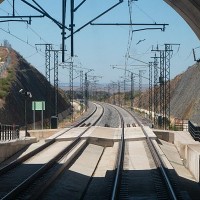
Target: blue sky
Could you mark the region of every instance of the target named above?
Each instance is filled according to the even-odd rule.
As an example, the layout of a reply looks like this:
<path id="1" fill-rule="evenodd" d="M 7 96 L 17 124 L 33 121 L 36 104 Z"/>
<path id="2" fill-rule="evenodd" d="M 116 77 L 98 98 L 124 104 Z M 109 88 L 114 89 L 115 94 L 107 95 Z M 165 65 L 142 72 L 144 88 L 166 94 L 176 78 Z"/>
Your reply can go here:
<path id="1" fill-rule="evenodd" d="M 132 3 L 132 17 L 133 23 L 168 23 L 165 33 L 157 30 L 134 32 L 131 44 L 129 54 L 133 57 L 147 62 L 152 61 L 153 54 L 151 50 L 152 45 L 156 46 L 158 44 L 162 49 L 164 43 L 177 43 L 181 45 L 180 48 L 174 47 L 174 52 L 171 64 L 171 75 L 172 79 L 176 75 L 184 71 L 194 63 L 191 49 L 199 46 L 199 40 L 184 20 L 170 7 L 163 0 L 139 0 Z M 124 69 L 125 60 L 125 56 L 127 49 L 129 30 L 129 26 L 88 26 L 74 35 L 74 48 L 76 57 L 74 59 L 76 65 L 94 69 L 93 75 L 102 76 L 101 82 L 108 83 L 111 81 L 118 81 L 123 74 L 123 70 L 113 70 L 110 65 L 119 65 Z M 50 20 L 46 18 L 33 19 L 32 23 L 29 27 L 25 23 L 19 22 L 0 23 L 0 43 L 5 39 L 9 40 L 13 48 L 19 52 L 35 67 L 44 74 L 45 68 L 45 62 L 44 53 L 40 52 L 38 54 L 34 46 L 37 43 L 43 43 L 45 42 L 54 44 L 54 49 L 59 49 L 61 42 L 61 30 Z M 75 30 L 88 21 L 95 17 L 106 9 L 115 4 L 119 0 L 87 0 L 84 4 L 75 14 Z M 123 3 L 95 22 L 98 23 L 108 23 L 128 23 L 129 19 L 128 0 L 125 0 Z M 57 20 L 61 20 L 61 6 L 62 1 L 45 0 L 37 0 L 37 2 Z M 23 4 L 20 0 L 16 0 L 16 12 L 21 15 L 37 14 L 36 12 Z M 12 0 L 5 0 L 0 6 L 0 15 L 7 15 L 12 13 L 11 4 Z M 60 68 L 59 73 L 59 82 L 69 82 L 69 74 L 67 69 Z M 66 46 L 68 50 L 66 54 L 66 60 L 70 55 L 70 40 L 66 40 Z M 69 0 L 67 2 L 67 25 L 70 23 L 69 18 Z M 129 59 L 128 64 L 134 65 L 141 64 L 136 61 Z M 138 69 L 129 66 L 128 69 L 138 73 Z M 13 34 L 24 41 L 24 42 L 9 34 Z M 76 6 L 82 0 L 75 0 Z M 137 45 L 138 40 L 145 40 L 143 41 Z M 149 76 L 147 71 L 144 76 Z M 140 27 L 133 27 L 134 30 Z M 45 52 L 42 46 L 41 51 Z"/>

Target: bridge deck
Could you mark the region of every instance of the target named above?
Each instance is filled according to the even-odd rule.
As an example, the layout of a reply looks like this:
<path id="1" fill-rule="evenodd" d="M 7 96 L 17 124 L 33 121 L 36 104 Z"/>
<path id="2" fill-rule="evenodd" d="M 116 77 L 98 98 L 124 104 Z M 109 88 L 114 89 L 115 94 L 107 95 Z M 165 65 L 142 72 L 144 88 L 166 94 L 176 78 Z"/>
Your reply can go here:
<path id="1" fill-rule="evenodd" d="M 102 127 L 94 126 L 81 137 L 84 138 L 96 138 L 108 140 L 119 141 L 121 136 L 121 128 L 114 128 Z M 125 140 L 142 140 L 146 138 L 140 127 L 128 127 L 130 128 L 125 128 Z M 56 140 L 60 141 L 65 140 L 71 140 L 76 138 L 80 133 L 81 132 L 87 129 L 87 127 L 79 127 L 70 130 L 57 138 Z M 150 128 L 146 127 L 145 128 L 149 137 L 150 137 L 154 139 L 156 138 L 156 136 Z M 48 141 L 53 138 L 59 135 L 59 133 L 56 133 L 56 134 L 46 139 L 45 141 Z"/>

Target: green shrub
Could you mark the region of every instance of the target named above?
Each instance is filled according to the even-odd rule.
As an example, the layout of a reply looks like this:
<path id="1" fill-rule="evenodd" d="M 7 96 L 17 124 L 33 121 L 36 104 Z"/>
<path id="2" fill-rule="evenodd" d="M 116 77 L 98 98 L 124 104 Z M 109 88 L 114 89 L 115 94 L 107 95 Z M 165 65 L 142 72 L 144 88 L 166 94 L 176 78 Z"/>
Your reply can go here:
<path id="1" fill-rule="evenodd" d="M 7 95 L 9 93 L 12 82 L 14 79 L 14 73 L 13 69 L 9 68 L 7 71 L 8 73 L 7 77 L 3 78 L 0 78 L 0 98 L 5 98 Z"/>
<path id="2" fill-rule="evenodd" d="M 0 97 L 1 99 L 5 97 L 7 94 L 7 92 L 0 90 Z"/>

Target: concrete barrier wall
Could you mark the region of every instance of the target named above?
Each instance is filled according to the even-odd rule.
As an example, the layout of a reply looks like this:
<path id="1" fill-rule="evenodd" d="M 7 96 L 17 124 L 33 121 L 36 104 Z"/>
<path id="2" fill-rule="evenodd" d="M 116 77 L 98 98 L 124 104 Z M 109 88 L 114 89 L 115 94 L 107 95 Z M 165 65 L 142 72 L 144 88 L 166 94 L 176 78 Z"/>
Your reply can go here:
<path id="1" fill-rule="evenodd" d="M 0 143 L 0 162 L 1 162 L 7 159 L 22 149 L 28 145 L 32 144 L 33 143 L 37 142 L 36 138 L 28 137 L 30 138 L 27 138 L 23 140 L 15 140 L 11 141 L 3 142 Z"/>
<path id="2" fill-rule="evenodd" d="M 162 140 L 169 142 L 174 143 L 181 157 L 184 161 L 184 164 L 186 168 L 188 168 L 191 173 L 198 182 L 200 182 L 200 143 L 193 140 L 189 133 L 185 134 L 187 133 L 179 131 L 177 132 L 173 132 L 157 130 L 153 130 L 157 137 Z"/>
<path id="3" fill-rule="evenodd" d="M 45 139 L 60 131 L 61 130 L 63 129 L 44 129 L 42 130 L 29 130 L 28 133 L 29 133 L 31 137 L 33 137 L 37 138 L 37 140 Z"/>
<path id="4" fill-rule="evenodd" d="M 153 130 L 153 131 L 158 138 L 167 142 L 174 143 L 174 133 L 167 131 L 157 130 Z"/>
<path id="5" fill-rule="evenodd" d="M 186 166 L 194 176 L 197 181 L 199 182 L 200 180 L 200 165 L 199 167 L 200 163 L 200 145 L 197 145 L 193 144 L 191 145 L 187 145 L 187 151 Z"/>
<path id="6" fill-rule="evenodd" d="M 185 161 L 187 158 L 187 145 L 183 143 L 182 143 L 179 141 L 175 141 L 174 143 L 179 153 L 181 158 L 184 159 L 184 164 L 185 162 Z"/>

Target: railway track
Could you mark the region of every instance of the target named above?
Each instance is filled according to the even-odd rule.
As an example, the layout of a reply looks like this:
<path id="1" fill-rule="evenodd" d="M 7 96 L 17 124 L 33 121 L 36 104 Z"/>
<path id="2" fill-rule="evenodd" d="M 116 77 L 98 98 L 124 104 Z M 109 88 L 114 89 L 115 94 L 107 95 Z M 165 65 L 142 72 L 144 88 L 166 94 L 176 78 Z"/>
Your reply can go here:
<path id="1" fill-rule="evenodd" d="M 33 184 L 35 180 L 39 179 L 44 176 L 42 175 L 56 166 L 58 166 L 59 161 L 62 160 L 63 156 L 68 155 L 73 152 L 70 158 L 71 160 L 80 150 L 80 149 L 84 148 L 86 144 L 86 140 L 81 140 L 81 136 L 90 129 L 91 126 L 96 124 L 99 120 L 103 114 L 103 108 L 99 105 L 95 105 L 96 109 L 86 118 L 74 126 L 70 128 L 66 131 L 58 135 L 54 138 L 34 151 L 24 156 L 19 159 L 14 161 L 8 165 L 0 169 L 0 199 L 16 199 L 18 195 L 20 200 L 20 195 L 24 196 L 27 192 L 24 192 L 29 186 Z M 70 130 L 78 126 L 82 126 L 83 123 L 88 125 L 87 129 L 82 132 L 75 140 L 71 141 L 56 142 L 56 139 Z M 93 115 L 91 122 L 88 121 Z M 29 193 L 27 197 L 28 198 L 30 197 Z M 74 147 L 76 149 L 73 151 Z M 35 195 L 31 195 L 32 197 Z"/>
<path id="2" fill-rule="evenodd" d="M 14 183 L 15 185 L 14 189 L 5 190 L 4 194 L 0 193 L 2 199 L 46 199 L 50 200 L 57 199 L 83 199 L 87 200 L 94 199 L 128 199 L 132 198 L 161 199 L 181 199 L 181 196 L 172 177 L 173 173 L 168 170 L 160 157 L 158 146 L 155 140 L 151 140 L 148 136 L 147 129 L 142 123 L 129 112 L 121 108 L 114 106 L 102 104 L 96 104 L 97 107 L 102 110 L 101 115 L 94 112 L 92 117 L 99 120 L 85 120 L 77 126 L 85 126 L 86 128 L 82 135 L 93 125 L 101 125 L 106 127 L 105 122 L 110 119 L 117 120 L 120 139 L 115 140 L 112 146 L 88 143 L 87 139 L 81 139 L 81 136 L 72 142 L 68 141 L 56 142 L 52 142 L 51 146 L 45 148 L 45 152 L 41 152 L 29 160 L 37 164 L 32 166 L 26 161 L 19 165 L 19 171 L 10 169 L 6 172 L 1 174 L 0 178 L 0 187 L 6 188 L 10 181 L 6 177 L 22 173 L 22 171 L 26 172 L 26 165 L 29 172 L 27 172 L 30 176 L 26 179 L 22 177 L 18 184 Z M 126 140 L 126 131 L 129 130 L 138 130 L 139 126 L 144 134 L 146 139 L 136 141 Z M 45 161 L 45 156 L 48 157 L 48 149 L 53 148 L 61 153 L 54 161 Z M 43 163 L 38 166 L 38 155 L 44 154 Z M 110 123 L 111 126 L 116 126 L 116 121 Z M 107 114 L 103 113 L 106 109 Z M 36 166 L 38 170 L 34 169 Z"/>
<path id="3" fill-rule="evenodd" d="M 118 199 L 121 186 L 122 175 L 123 169 L 124 159 L 125 141 L 124 132 L 124 128 L 125 122 L 123 116 L 117 108 L 115 107 L 120 117 L 120 125 L 122 130 L 121 131 L 121 138 L 119 142 L 119 147 L 117 160 L 116 165 L 115 175 L 113 185 L 111 197 L 111 200 L 113 200 Z"/>
<path id="4" fill-rule="evenodd" d="M 46 187 L 46 191 L 42 194 L 36 197 L 36 199 L 40 198 L 41 199 L 63 199 L 64 195 L 68 197 L 68 199 L 94 199 L 94 196 L 88 196 L 88 191 L 92 189 L 95 184 L 95 176 L 100 172 L 108 170 L 109 169 L 102 166 L 102 160 L 107 160 L 107 156 L 109 156 L 109 153 L 118 149 L 118 145 L 115 144 L 115 148 L 90 144 L 87 144 L 83 150 L 74 158 L 66 169 L 58 179 L 54 180 L 54 183 L 50 185 L 50 184 Z M 107 180 L 103 180 L 102 183 L 105 187 L 111 183 L 108 177 Z M 107 195 L 110 191 L 104 194 L 98 197 L 100 199 L 106 199 Z M 118 152 L 114 152 L 115 156 Z M 103 124 L 103 122 L 97 122 L 99 123 Z M 77 179 L 73 177 L 80 177 Z M 93 195 L 98 196 L 97 193 Z M 112 161 L 115 162 L 115 159 Z M 113 167 L 110 169 L 113 170 Z M 104 109 L 105 111 L 105 106 Z M 101 119 L 102 120 L 103 116 Z"/>
<path id="5" fill-rule="evenodd" d="M 123 167 L 117 167 L 122 170 L 117 174 L 121 174 L 120 181 L 120 185 L 117 190 L 116 190 L 114 186 L 114 191 L 120 191 L 118 195 L 112 196 L 112 199 L 122 199 L 137 198 L 160 199 L 182 199 L 180 192 L 177 187 L 175 180 L 176 175 L 174 170 L 168 170 L 159 153 L 159 149 L 156 146 L 156 140 L 152 141 L 149 137 L 144 125 L 130 112 L 126 110 L 132 117 L 138 126 L 140 126 L 142 130 L 146 137 L 146 141 L 143 141 L 143 145 L 145 150 L 148 155 L 148 157 L 152 163 L 151 164 L 154 169 L 149 171 L 142 171 L 138 173 L 134 170 L 132 171 L 129 166 L 130 158 L 129 152 L 127 146 L 130 145 L 132 146 L 132 150 L 134 149 L 130 142 L 126 141 L 127 142 L 120 142 L 125 145 L 119 147 L 123 150 L 119 150 L 125 153 L 123 154 L 125 155 L 117 154 L 125 159 L 123 161 Z M 154 192 L 150 191 L 148 192 L 148 188 L 151 188 Z M 135 142 L 134 146 L 135 145 L 139 145 L 139 143 Z M 150 181 L 148 181 L 148 176 L 150 176 Z M 147 194 L 146 195 L 144 190 L 147 190 Z M 153 188 L 150 187 L 153 183 Z M 150 182 L 147 184 L 143 182 Z M 138 181 L 137 179 L 141 179 Z M 120 160 L 120 158 L 117 159 Z M 115 193 L 117 192 L 112 192 Z"/>

